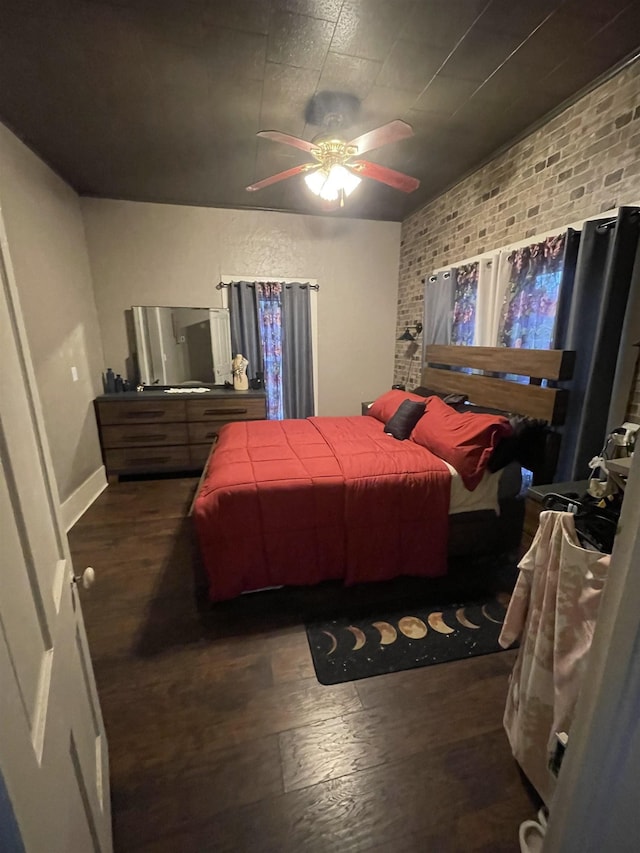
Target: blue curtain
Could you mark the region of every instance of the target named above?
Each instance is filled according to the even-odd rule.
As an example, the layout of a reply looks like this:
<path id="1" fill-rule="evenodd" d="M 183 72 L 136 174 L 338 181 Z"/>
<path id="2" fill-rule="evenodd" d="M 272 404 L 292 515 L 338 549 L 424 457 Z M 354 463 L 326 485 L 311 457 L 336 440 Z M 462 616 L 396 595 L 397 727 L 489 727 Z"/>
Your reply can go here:
<path id="1" fill-rule="evenodd" d="M 284 419 L 282 376 L 283 337 L 282 332 L 282 284 L 274 283 L 257 283 L 256 288 L 260 339 L 261 343 L 265 385 L 267 396 L 267 419 Z"/>
<path id="2" fill-rule="evenodd" d="M 305 284 L 294 284 L 247 282 L 234 282 L 230 288 L 230 312 L 232 349 L 234 355 L 240 352 L 249 360 L 248 375 L 252 378 L 262 372 L 267 400 L 267 419 L 304 418 L 314 414 L 314 397 L 309 286 Z"/>
<path id="3" fill-rule="evenodd" d="M 458 267 L 455 271 L 455 283 L 453 317 L 451 333 L 451 344 L 460 345 L 470 346 L 474 344 L 475 334 L 477 297 L 479 269 L 479 261 Z"/>
<path id="4" fill-rule="evenodd" d="M 568 228 L 564 233 L 546 238 L 541 242 L 513 251 L 507 259 L 510 267 L 508 288 L 502 306 L 498 335 L 497 346 L 531 349 L 550 349 L 558 346 L 559 329 L 563 322 L 567 297 L 571 293 L 580 234 Z M 516 382 L 526 383 L 528 378 L 507 373 L 504 377 Z"/>
<path id="5" fill-rule="evenodd" d="M 497 345 L 530 349 L 550 349 L 553 344 L 559 294 L 562 281 L 566 235 L 564 233 L 514 251 L 509 257 L 511 268 L 508 290 L 503 305 Z"/>

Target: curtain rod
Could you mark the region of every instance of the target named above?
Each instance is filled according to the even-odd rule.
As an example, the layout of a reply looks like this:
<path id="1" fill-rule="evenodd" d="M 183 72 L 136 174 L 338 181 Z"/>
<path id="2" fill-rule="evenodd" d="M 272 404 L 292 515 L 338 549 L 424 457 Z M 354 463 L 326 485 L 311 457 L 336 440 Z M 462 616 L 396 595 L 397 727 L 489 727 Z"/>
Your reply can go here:
<path id="1" fill-rule="evenodd" d="M 596 227 L 596 231 L 601 233 L 616 224 L 619 221 L 616 219 L 609 219 L 611 220 L 602 221 L 594 220 Z"/>
<path id="2" fill-rule="evenodd" d="M 458 270 L 459 268 L 477 263 L 478 265 L 483 262 L 485 263 L 487 267 L 491 267 L 493 263 L 492 259 L 477 258 L 477 260 L 464 263 L 460 263 L 452 265 L 452 269 Z M 423 284 L 437 282 L 437 274 L 432 274 L 427 277 L 423 277 L 420 282 Z M 450 270 L 443 273 L 443 279 L 448 279 L 451 275 Z"/>
<path id="3" fill-rule="evenodd" d="M 284 287 L 290 287 L 294 286 L 307 287 L 312 290 L 319 291 L 321 285 L 305 282 L 298 283 L 286 282 L 284 283 L 275 281 L 274 283 L 283 284 Z M 220 290 L 227 287 L 231 287 L 235 282 L 220 282 L 216 285 L 216 289 Z M 268 283 L 255 281 L 253 282 L 245 282 L 251 286 L 262 283 Z"/>

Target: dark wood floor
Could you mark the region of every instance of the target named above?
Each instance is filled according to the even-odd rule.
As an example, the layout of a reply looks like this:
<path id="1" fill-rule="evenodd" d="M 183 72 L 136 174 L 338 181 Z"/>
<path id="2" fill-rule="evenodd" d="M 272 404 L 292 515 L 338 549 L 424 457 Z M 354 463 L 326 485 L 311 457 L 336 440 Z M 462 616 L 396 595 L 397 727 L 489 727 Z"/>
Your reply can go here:
<path id="1" fill-rule="evenodd" d="M 83 594 L 83 607 L 110 748 L 115 845 L 116 852 L 191 853 L 257 851 L 261 853 L 352 853 L 441 853 L 475 851 L 516 853 L 518 823 L 534 815 L 535 806 L 511 756 L 501 724 L 508 674 L 515 655 L 509 652 L 327 687 L 316 682 L 303 626 L 305 615 L 335 612 L 399 594 L 397 585 L 343 592 L 331 584 L 314 590 L 260 593 L 213 608 L 198 606 L 194 597 L 192 539 L 187 512 L 197 481 L 193 478 L 124 483 L 110 486 L 69 534 L 76 570 L 93 564 L 98 581 L 90 592 Z"/>

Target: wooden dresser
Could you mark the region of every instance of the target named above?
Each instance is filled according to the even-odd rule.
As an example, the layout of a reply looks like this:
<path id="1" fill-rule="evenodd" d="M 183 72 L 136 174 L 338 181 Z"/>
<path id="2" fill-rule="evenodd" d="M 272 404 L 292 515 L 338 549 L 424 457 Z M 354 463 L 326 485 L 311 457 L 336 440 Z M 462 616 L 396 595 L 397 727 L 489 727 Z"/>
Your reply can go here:
<path id="1" fill-rule="evenodd" d="M 216 389 L 200 394 L 167 394 L 160 391 L 131 392 L 104 395 L 95 399 L 95 408 L 104 463 L 109 480 L 113 481 L 120 475 L 202 470 L 221 427 L 230 422 L 242 420 L 263 420 L 266 416 L 266 397 L 264 391 L 239 391 Z"/>

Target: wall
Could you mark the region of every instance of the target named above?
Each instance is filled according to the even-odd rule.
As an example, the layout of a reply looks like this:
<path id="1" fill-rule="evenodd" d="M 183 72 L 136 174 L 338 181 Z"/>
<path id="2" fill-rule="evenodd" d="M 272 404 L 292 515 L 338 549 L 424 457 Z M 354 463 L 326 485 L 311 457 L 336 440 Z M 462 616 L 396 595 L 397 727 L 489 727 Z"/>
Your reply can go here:
<path id="1" fill-rule="evenodd" d="M 221 293 L 214 288 L 222 276 L 316 279 L 320 285 L 318 308 L 319 413 L 329 415 L 360 414 L 360 401 L 371 399 L 389 387 L 392 381 L 399 253 L 400 224 L 254 211 L 244 211 L 93 199 L 86 198 L 82 205 L 106 361 L 116 372 L 123 372 L 128 348 L 125 312 L 134 304 L 220 307 Z"/>
<path id="2" fill-rule="evenodd" d="M 640 359 L 638 362 L 634 384 L 631 390 L 630 398 L 628 408 L 628 419 L 635 423 L 640 423 Z"/>
<path id="3" fill-rule="evenodd" d="M 568 108 L 539 129 L 407 219 L 403 222 L 399 279 L 398 332 L 423 315 L 423 278 L 436 269 L 624 204 L 640 200 L 640 60 Z M 399 346 L 396 351 L 395 375 L 399 380 L 405 373 L 404 348 Z M 631 410 L 640 423 L 640 374 L 636 374 L 636 400 Z"/>
<path id="4" fill-rule="evenodd" d="M 102 348 L 80 207 L 77 194 L 24 145 L 4 126 L 0 125 L 0 199 L 7 235 L 9 253 L 17 282 L 61 502 L 65 502 L 84 482 L 100 473 L 102 463 L 92 401 L 101 390 Z M 72 381 L 71 366 L 78 370 L 78 381 Z"/>

